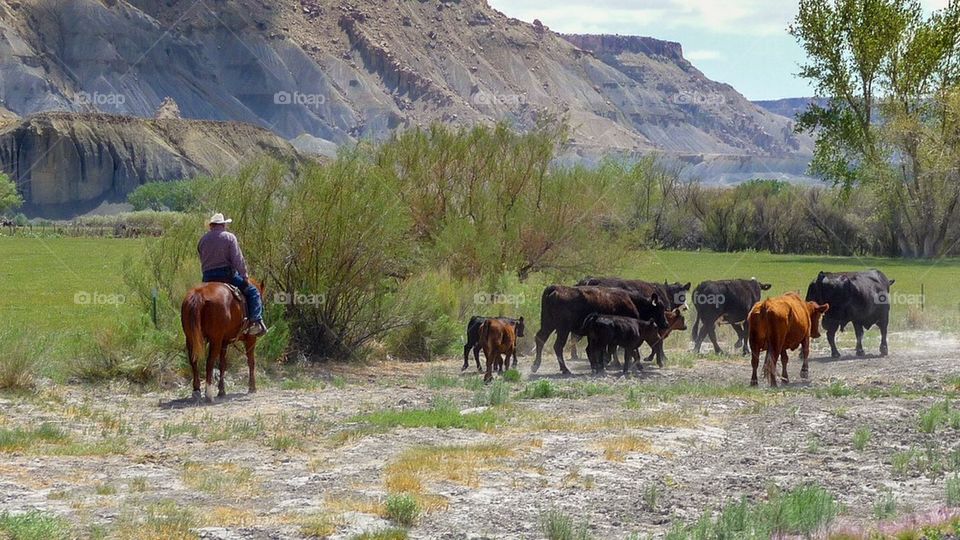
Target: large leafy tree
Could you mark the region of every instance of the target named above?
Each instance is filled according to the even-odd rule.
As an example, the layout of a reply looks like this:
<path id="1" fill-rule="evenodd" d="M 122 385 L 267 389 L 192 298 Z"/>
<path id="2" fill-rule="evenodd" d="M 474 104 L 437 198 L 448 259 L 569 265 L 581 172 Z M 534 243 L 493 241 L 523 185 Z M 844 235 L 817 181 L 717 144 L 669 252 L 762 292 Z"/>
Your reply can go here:
<path id="1" fill-rule="evenodd" d="M 23 204 L 23 200 L 17 190 L 16 184 L 5 174 L 0 173 L 0 215 L 4 215 L 18 208 Z"/>
<path id="2" fill-rule="evenodd" d="M 819 95 L 828 98 L 826 106 L 814 106 L 800 116 L 798 128 L 812 131 L 818 136 L 811 170 L 848 190 L 861 186 L 874 190 L 878 206 L 875 214 L 889 226 L 894 245 L 889 249 L 911 256 L 933 257 L 946 251 L 949 226 L 960 213 L 960 153 L 954 149 L 960 135 L 960 99 L 957 85 L 960 68 L 957 55 L 960 32 L 960 4 L 952 0 L 947 7 L 926 16 L 916 0 L 801 0 L 797 17 L 790 31 L 807 52 L 808 60 L 799 73 L 814 82 Z"/>

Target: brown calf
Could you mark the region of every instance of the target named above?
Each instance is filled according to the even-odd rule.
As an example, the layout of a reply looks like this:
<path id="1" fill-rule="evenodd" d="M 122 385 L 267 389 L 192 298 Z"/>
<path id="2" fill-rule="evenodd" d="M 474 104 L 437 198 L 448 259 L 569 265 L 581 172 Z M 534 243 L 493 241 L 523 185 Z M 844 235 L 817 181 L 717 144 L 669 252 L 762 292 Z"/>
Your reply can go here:
<path id="1" fill-rule="evenodd" d="M 800 374 L 802 378 L 808 377 L 808 363 L 810 339 L 819 337 L 820 318 L 829 308 L 829 304 L 820 305 L 815 302 L 806 302 L 797 294 L 792 292 L 781 296 L 769 298 L 754 305 L 748 317 L 749 337 L 752 356 L 751 360 L 753 371 L 751 381 L 752 386 L 758 385 L 757 371 L 760 352 L 766 350 L 767 354 L 764 366 L 764 374 L 772 387 L 777 387 L 776 364 L 779 357 L 782 363 L 782 382 L 788 382 L 787 366 L 788 358 L 786 351 L 801 347 L 801 356 L 803 363 Z"/>
<path id="2" fill-rule="evenodd" d="M 481 324 L 479 331 L 479 338 L 486 360 L 485 382 L 491 381 L 493 377 L 493 370 L 502 371 L 504 362 L 504 355 L 508 360 L 515 354 L 516 344 L 515 326 L 499 319 L 488 319 Z"/>

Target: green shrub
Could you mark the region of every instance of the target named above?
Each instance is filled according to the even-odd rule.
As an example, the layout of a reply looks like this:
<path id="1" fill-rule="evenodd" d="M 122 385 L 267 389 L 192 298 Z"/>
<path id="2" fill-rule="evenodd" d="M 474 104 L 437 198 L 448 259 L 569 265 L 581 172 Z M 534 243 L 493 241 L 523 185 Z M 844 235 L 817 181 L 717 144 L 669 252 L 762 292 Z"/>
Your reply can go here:
<path id="1" fill-rule="evenodd" d="M 587 522 L 577 526 L 572 519 L 560 510 L 554 509 L 543 514 L 540 519 L 541 531 L 548 540 L 588 540 L 591 538 Z"/>
<path id="2" fill-rule="evenodd" d="M 946 501 L 949 506 L 960 506 L 960 475 L 955 474 L 952 478 L 947 479 L 945 485 L 946 497 Z"/>
<path id="3" fill-rule="evenodd" d="M 198 178 L 189 180 L 149 182 L 141 185 L 127 196 L 127 201 L 138 211 L 148 210 L 159 211 L 167 210 L 182 212 L 194 210 L 199 206 L 204 195 L 210 188 L 213 180 L 205 178 Z"/>
<path id="4" fill-rule="evenodd" d="M 411 278 L 401 286 L 396 307 L 399 317 L 408 322 L 400 328 L 389 333 L 386 342 L 389 352 L 400 359 L 428 361 L 451 352 L 454 344 L 458 343 L 463 328 L 458 320 L 460 305 L 458 287 L 447 271 L 428 272 Z"/>
<path id="5" fill-rule="evenodd" d="M 24 390 L 33 388 L 46 366 L 46 342 L 40 338 L 23 330 L 6 328 L 0 330 L 0 390 Z"/>
<path id="6" fill-rule="evenodd" d="M 12 540 L 65 540 L 71 537 L 69 524 L 65 519 L 49 514 L 37 511 L 31 511 L 15 515 L 7 512 L 0 513 L 0 538 L 8 538 Z"/>
<path id="7" fill-rule="evenodd" d="M 409 535 L 406 529 L 398 528 L 388 528 L 375 531 L 367 532 L 354 536 L 351 540 L 407 540 Z"/>
<path id="8" fill-rule="evenodd" d="M 745 498 L 724 506 L 716 517 L 708 510 L 698 521 L 687 525 L 677 523 L 665 537 L 671 540 L 694 538 L 700 539 L 723 538 L 767 539 L 775 536 L 788 535 L 800 535 L 811 537 L 826 530 L 839 512 L 839 507 L 832 496 L 821 487 L 813 485 L 803 485 L 785 493 L 775 490 L 770 493 L 768 501 L 751 505 Z"/>
<path id="9" fill-rule="evenodd" d="M 862 451 L 865 449 L 871 438 L 871 430 L 865 426 L 860 426 L 855 432 L 853 436 L 853 447 L 858 451 Z"/>
<path id="10" fill-rule="evenodd" d="M 386 513 L 388 518 L 400 525 L 408 527 L 414 525 L 419 517 L 421 512 L 420 506 L 415 497 L 409 494 L 395 494 L 387 497 L 385 505 Z"/>
<path id="11" fill-rule="evenodd" d="M 559 394 L 558 390 L 550 380 L 546 379 L 540 379 L 535 382 L 529 383 L 521 394 L 523 398 L 532 399 L 543 399 L 555 397 Z"/>
<path id="12" fill-rule="evenodd" d="M 873 505 L 873 514 L 876 519 L 881 520 L 892 518 L 896 516 L 897 512 L 897 501 L 895 496 L 891 490 L 887 489 L 879 493 Z"/>
<path id="13" fill-rule="evenodd" d="M 474 405 L 479 406 L 493 406 L 502 405 L 508 402 L 510 398 L 510 387 L 502 380 L 497 380 L 488 386 L 482 387 L 478 389 L 474 401 Z"/>
<path id="14" fill-rule="evenodd" d="M 374 426 L 387 428 L 398 427 L 412 428 L 417 427 L 431 427 L 443 429 L 454 428 L 471 429 L 481 431 L 491 428 L 497 423 L 497 418 L 492 409 L 477 413 L 462 414 L 451 402 L 437 399 L 429 409 L 395 410 L 383 410 L 355 417 L 350 421 L 363 422 Z"/>
<path id="15" fill-rule="evenodd" d="M 515 383 L 521 381 L 521 373 L 516 369 L 507 369 L 502 375 L 502 380 L 511 383 Z"/>

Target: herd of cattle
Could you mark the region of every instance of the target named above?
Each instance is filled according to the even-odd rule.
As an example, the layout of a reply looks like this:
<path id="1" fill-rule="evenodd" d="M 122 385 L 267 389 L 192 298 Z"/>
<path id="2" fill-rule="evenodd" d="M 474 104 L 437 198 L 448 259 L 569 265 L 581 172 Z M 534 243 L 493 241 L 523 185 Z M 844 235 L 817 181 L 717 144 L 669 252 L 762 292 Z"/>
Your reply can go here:
<path id="1" fill-rule="evenodd" d="M 693 290 L 692 297 L 696 318 L 692 331 L 695 352 L 699 353 L 704 339 L 709 337 L 716 353 L 722 353 L 716 335 L 717 324 L 730 324 L 738 335 L 736 347 L 750 353 L 753 372 L 750 384 L 756 385 L 760 353 L 767 352 L 763 372 L 772 387 L 777 385 L 776 366 L 778 359 L 782 362 L 782 380 L 787 383 L 787 350 L 801 349 L 802 367 L 800 377 L 807 378 L 810 339 L 820 337 L 820 325 L 826 330 L 833 357 L 841 357 L 835 342 L 835 333 L 852 323 L 856 336 L 856 355 L 864 356 L 862 341 L 864 330 L 876 325 L 881 331 L 880 355 L 888 354 L 887 335 L 890 308 L 889 289 L 894 282 L 876 269 L 862 272 L 821 272 L 809 285 L 805 300 L 793 292 L 761 301 L 761 292 L 772 287 L 755 279 L 737 279 L 702 282 Z M 628 375 L 632 364 L 641 370 L 639 348 L 646 343 L 652 350 L 646 361 L 654 360 L 662 367 L 666 359 L 662 343 L 673 330 L 686 330 L 684 315 L 691 283 L 657 283 L 617 278 L 585 278 L 574 286 L 552 285 L 544 290 L 541 299 L 540 328 L 535 336 L 536 356 L 530 370 L 536 372 L 540 367 L 543 348 L 548 338 L 555 333 L 554 347 L 561 373 L 571 374 L 564 360 L 564 349 L 569 338 L 587 337 L 586 353 L 593 373 L 603 372 L 620 347 L 624 350 L 623 373 Z M 463 369 L 469 368 L 469 353 L 472 348 L 478 371 L 482 369 L 478 355 L 482 348 L 486 359 L 485 381 L 492 380 L 493 372 L 517 366 L 517 337 L 524 337 L 525 319 L 474 317 L 468 322 Z M 575 345 L 571 354 L 577 358 Z"/>

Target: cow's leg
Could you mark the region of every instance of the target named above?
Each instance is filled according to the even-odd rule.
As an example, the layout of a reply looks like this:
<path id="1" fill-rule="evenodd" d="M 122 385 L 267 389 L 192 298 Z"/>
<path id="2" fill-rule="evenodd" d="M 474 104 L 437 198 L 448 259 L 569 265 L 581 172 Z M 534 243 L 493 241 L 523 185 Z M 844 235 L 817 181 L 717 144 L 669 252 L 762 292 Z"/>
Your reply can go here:
<path id="1" fill-rule="evenodd" d="M 750 385 L 753 386 L 758 386 L 758 379 L 757 372 L 759 365 L 759 346 L 752 347 L 751 359 L 752 371 L 752 375 Z"/>
<path id="2" fill-rule="evenodd" d="M 571 374 L 571 373 L 565 364 L 563 357 L 563 350 L 566 344 L 568 338 L 569 332 L 565 331 L 558 331 L 554 346 L 554 350 L 557 356 L 558 361 L 561 373 L 567 375 Z"/>
<path id="3" fill-rule="evenodd" d="M 745 322 L 731 325 L 738 337 L 737 341 L 734 347 L 736 349 L 740 349 L 743 355 L 748 354 L 748 346 L 747 339 L 748 333 L 746 328 L 747 323 Z"/>
<path id="4" fill-rule="evenodd" d="M 713 344 L 716 354 L 726 354 L 722 350 L 718 343 L 718 340 L 716 334 L 716 324 L 714 324 L 709 326 L 708 334 L 712 344 Z"/>
<path id="5" fill-rule="evenodd" d="M 864 333 L 864 329 L 863 325 L 855 321 L 853 324 L 857 342 L 856 347 L 856 356 L 860 357 L 865 356 L 865 352 L 862 344 L 862 340 Z"/>
<path id="6" fill-rule="evenodd" d="M 634 350 L 626 348 L 624 350 L 624 358 L 622 368 L 622 374 L 626 376 L 629 372 L 630 367 L 633 362 L 639 355 L 635 356 Z"/>
<path id="7" fill-rule="evenodd" d="M 531 373 L 536 373 L 541 365 L 542 356 L 542 352 L 547 339 L 549 338 L 554 329 L 545 327 L 540 329 L 535 335 L 536 356 L 531 368 Z"/>
<path id="8" fill-rule="evenodd" d="M 827 331 L 827 339 L 829 344 L 831 348 L 831 356 L 834 358 L 840 358 L 841 355 L 836 345 L 835 336 L 836 338 L 836 333 L 839 327 L 839 324 L 832 324 L 828 325 L 824 325 Z"/>
<path id="9" fill-rule="evenodd" d="M 809 337 L 801 343 L 801 351 L 802 365 L 800 373 L 800 377 L 803 379 L 808 379 L 808 361 L 810 350 L 810 339 Z"/>
<path id="10" fill-rule="evenodd" d="M 482 372 L 483 368 L 480 361 L 480 357 L 481 347 L 479 343 L 473 347 L 473 353 L 478 372 Z"/>
<path id="11" fill-rule="evenodd" d="M 617 346 L 612 346 L 610 350 L 611 353 L 608 359 L 607 364 L 614 364 L 610 367 L 613 369 L 619 368 L 621 364 L 617 354 L 618 348 Z M 624 349 L 625 362 L 627 353 Z"/>
<path id="12" fill-rule="evenodd" d="M 789 378 L 787 369 L 788 359 L 787 352 L 785 348 L 781 353 L 780 358 L 782 366 L 782 372 L 781 376 L 784 383 L 789 383 Z"/>
<path id="13" fill-rule="evenodd" d="M 740 326 L 743 330 L 743 350 L 742 354 L 745 356 L 750 354 L 750 349 L 748 346 L 748 341 L 750 338 L 750 320 L 748 319 L 743 321 L 743 325 Z"/>
<path id="14" fill-rule="evenodd" d="M 658 367 L 663 368 L 666 360 L 666 357 L 663 345 L 663 340 L 660 340 L 654 344 L 654 351 L 657 357 L 657 363 Z"/>
<path id="15" fill-rule="evenodd" d="M 461 371 L 465 371 L 469 366 L 469 354 L 472 347 L 470 343 L 464 344 L 463 353 L 463 365 Z M 479 368 L 479 359 L 478 361 L 478 370 Z"/>
<path id="16" fill-rule="evenodd" d="M 703 338 L 702 333 L 701 317 L 699 311 L 698 311 L 696 319 L 692 328 L 691 333 L 694 344 L 693 350 L 694 354 L 700 354 L 701 347 Z"/>
<path id="17" fill-rule="evenodd" d="M 882 317 L 878 324 L 881 334 L 881 340 L 879 352 L 881 356 L 887 356 L 888 354 L 887 334 L 888 326 L 889 313 L 885 313 Z"/>
<path id="18" fill-rule="evenodd" d="M 513 350 L 512 355 L 512 368 L 515 369 L 517 368 L 518 364 L 516 349 L 516 346 Z"/>
<path id="19" fill-rule="evenodd" d="M 215 363 L 220 356 L 223 345 L 218 341 L 211 341 L 210 348 L 205 368 L 206 373 L 205 378 L 205 401 L 211 403 L 214 401 L 212 380 Z"/>
<path id="20" fill-rule="evenodd" d="M 493 378 L 493 370 L 495 362 L 495 356 L 485 345 L 484 349 L 484 353 L 486 360 L 486 370 L 484 378 L 484 383 L 489 383 Z"/>

